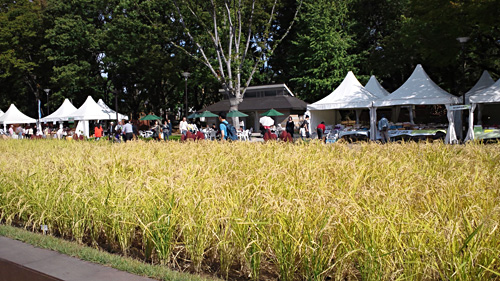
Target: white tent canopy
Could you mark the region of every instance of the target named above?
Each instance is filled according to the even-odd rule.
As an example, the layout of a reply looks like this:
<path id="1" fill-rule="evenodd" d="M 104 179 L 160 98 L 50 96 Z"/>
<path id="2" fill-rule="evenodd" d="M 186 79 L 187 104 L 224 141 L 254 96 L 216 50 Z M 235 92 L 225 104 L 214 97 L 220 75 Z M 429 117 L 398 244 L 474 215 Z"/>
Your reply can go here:
<path id="1" fill-rule="evenodd" d="M 354 75 L 352 71 L 349 71 L 342 83 L 330 94 L 321 100 L 307 106 L 307 110 L 320 110 L 343 109 L 368 108 L 372 106 L 372 102 L 377 99 L 377 97 L 364 88 Z"/>
<path id="2" fill-rule="evenodd" d="M 367 84 L 365 85 L 365 89 L 367 90 L 379 98 L 383 98 L 389 95 L 390 94 L 387 90 L 383 88 L 374 75 L 372 75 L 369 80 Z"/>
<path id="3" fill-rule="evenodd" d="M 453 104 L 458 103 L 458 99 L 442 89 L 430 79 L 420 64 L 418 64 L 412 74 L 404 84 L 394 92 L 382 99 L 380 99 L 374 102 L 374 106 L 378 107 L 400 105 L 425 105 L 448 104 Z"/>
<path id="4" fill-rule="evenodd" d="M 36 123 L 36 119 L 27 116 L 18 110 L 16 106 L 12 103 L 9 108 L 0 118 L 0 124 L 6 125 L 11 124 L 21 124 L 32 123 Z"/>
<path id="5" fill-rule="evenodd" d="M 467 135 L 466 140 L 470 140 L 474 139 L 474 112 L 478 104 L 496 103 L 500 103 L 500 79 L 495 83 L 482 91 L 477 92 L 469 97 L 469 102 L 471 103 L 471 107 L 469 110 L 469 118 L 468 131 Z M 478 117 L 480 120 L 482 114 L 478 111 Z M 479 109 L 482 107 L 478 107 Z"/>
<path id="6" fill-rule="evenodd" d="M 431 105 L 442 104 L 447 105 L 447 110 L 449 109 L 449 105 L 458 103 L 459 99 L 440 88 L 437 84 L 433 82 L 424 70 L 422 65 L 418 64 L 411 75 L 403 85 L 387 97 L 380 99 L 374 102 L 375 107 L 407 105 Z M 449 122 L 446 139 L 446 143 L 456 143 L 457 141 L 455 130 L 454 117 L 454 112 L 448 112 L 447 116 Z"/>
<path id="7" fill-rule="evenodd" d="M 488 71 L 484 70 L 480 78 L 474 86 L 466 93 L 465 92 L 466 103 L 470 103 L 469 98 L 474 95 L 479 94 L 489 87 L 493 85 L 495 83 L 494 81 L 488 72 Z"/>
<path id="8" fill-rule="evenodd" d="M 310 128 L 316 128 L 320 122 L 324 121 L 328 124 L 337 124 L 340 120 L 339 109 L 356 109 L 356 116 L 358 120 L 362 109 L 368 109 L 373 110 L 372 105 L 374 101 L 378 99 L 378 97 L 367 90 L 363 86 L 356 78 L 352 71 L 350 70 L 340 85 L 330 94 L 321 100 L 307 106 L 307 108 L 311 115 L 311 124 Z M 372 130 L 374 130 L 376 120 L 370 120 Z M 372 132 L 372 136 L 374 136 L 374 132 Z"/>
<path id="9" fill-rule="evenodd" d="M 498 81 L 482 91 L 478 92 L 473 95 L 472 94 L 469 98 L 470 103 L 500 103 L 500 78 Z"/>
<path id="10" fill-rule="evenodd" d="M 76 111 L 78 109 L 67 99 L 65 99 L 61 106 L 54 112 L 51 114 L 41 119 L 42 122 L 65 121 L 69 119 L 68 115 Z"/>
<path id="11" fill-rule="evenodd" d="M 1 109 L 0 112 L 0 118 L 4 113 Z"/>
<path id="12" fill-rule="evenodd" d="M 114 115 L 108 112 L 95 102 L 95 101 L 90 95 L 88 97 L 82 106 L 75 111 L 64 117 L 73 118 L 76 120 L 112 120 L 116 119 L 116 114 Z"/>
<path id="13" fill-rule="evenodd" d="M 109 106 L 106 105 L 102 99 L 99 99 L 97 103 L 98 103 L 98 105 L 102 107 L 105 111 L 113 116 L 115 116 L 115 120 L 116 118 L 116 111 L 112 110 Z M 128 116 L 118 113 L 118 120 L 124 120 L 122 119 L 128 120 Z"/>

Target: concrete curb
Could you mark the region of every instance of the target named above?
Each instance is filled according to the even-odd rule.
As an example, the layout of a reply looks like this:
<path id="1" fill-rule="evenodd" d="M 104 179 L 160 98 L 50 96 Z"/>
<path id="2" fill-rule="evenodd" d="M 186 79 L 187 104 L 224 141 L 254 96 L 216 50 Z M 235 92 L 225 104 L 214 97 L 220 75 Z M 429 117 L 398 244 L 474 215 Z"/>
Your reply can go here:
<path id="1" fill-rule="evenodd" d="M 150 281 L 154 279 L 138 276 L 112 268 L 80 260 L 51 250 L 36 248 L 28 244 L 8 238 L 0 236 L 0 281 L 23 280 L 49 281 L 56 280 L 81 281 L 85 280 L 106 281 L 122 280 L 127 281 Z"/>

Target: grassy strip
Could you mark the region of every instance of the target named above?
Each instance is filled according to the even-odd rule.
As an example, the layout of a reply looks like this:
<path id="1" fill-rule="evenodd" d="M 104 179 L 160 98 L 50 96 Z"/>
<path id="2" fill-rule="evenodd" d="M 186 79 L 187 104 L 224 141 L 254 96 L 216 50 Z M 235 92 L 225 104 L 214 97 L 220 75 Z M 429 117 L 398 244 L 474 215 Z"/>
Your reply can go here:
<path id="1" fill-rule="evenodd" d="M 107 266 L 134 274 L 162 280 L 214 280 L 208 279 L 195 275 L 173 271 L 164 266 L 147 264 L 133 259 L 115 255 L 65 240 L 51 236 L 34 233 L 23 229 L 5 225 L 0 225 L 0 235 L 24 242 L 37 247 L 51 250 L 87 261 Z"/>

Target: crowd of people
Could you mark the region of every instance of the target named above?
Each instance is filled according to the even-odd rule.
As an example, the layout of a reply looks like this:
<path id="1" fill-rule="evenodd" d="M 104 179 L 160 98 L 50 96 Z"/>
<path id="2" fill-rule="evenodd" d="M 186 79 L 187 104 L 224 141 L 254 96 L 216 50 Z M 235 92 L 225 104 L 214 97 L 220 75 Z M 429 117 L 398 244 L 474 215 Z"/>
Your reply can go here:
<path id="1" fill-rule="evenodd" d="M 146 138 L 151 137 L 155 140 L 160 141 L 165 141 L 170 140 L 174 130 L 172 122 L 167 118 L 162 123 L 156 120 L 152 126 L 140 131 L 138 122 L 122 120 L 117 123 L 113 121 L 109 122 L 96 122 L 92 124 L 90 135 L 95 140 L 105 139 L 116 142 L 126 142 L 142 137 Z M 75 128 L 65 127 L 61 123 L 57 126 L 54 124 L 40 124 L 38 128 L 37 125 L 16 126 L 11 124 L 5 132 L 0 129 L 0 134 L 17 139 L 46 138 L 62 139 L 68 137 L 75 139 L 83 139 L 83 133 Z M 194 139 L 227 140 L 238 139 L 232 135 L 232 130 L 233 126 L 227 121 L 225 112 L 220 112 L 218 117 L 219 121 L 219 125 L 213 124 L 207 124 L 203 126 L 199 123 L 189 123 L 185 116 L 179 123 L 179 132 L 182 140 Z M 278 139 L 285 141 L 293 141 L 296 129 L 296 126 L 292 117 L 289 117 L 284 128 L 280 124 L 260 127 L 261 134 L 265 141 L 269 140 Z M 303 140 L 311 138 L 311 132 L 309 116 L 305 116 L 299 127 L 299 135 Z M 239 135 L 246 131 L 247 139 L 250 139 L 253 128 L 245 130 L 243 121 L 241 122 L 239 128 L 234 131 Z M 323 121 L 318 127 L 318 137 L 322 139 L 324 132 L 325 126 Z"/>
<path id="2" fill-rule="evenodd" d="M 70 128 L 64 128 L 61 124 L 58 128 L 52 125 L 48 125 L 43 128 L 36 125 L 26 125 L 24 126 L 11 124 L 6 130 L 0 129 L 0 135 L 17 139 L 23 139 L 46 138 L 54 138 L 61 139 L 69 135 L 72 135 L 73 133 Z"/>

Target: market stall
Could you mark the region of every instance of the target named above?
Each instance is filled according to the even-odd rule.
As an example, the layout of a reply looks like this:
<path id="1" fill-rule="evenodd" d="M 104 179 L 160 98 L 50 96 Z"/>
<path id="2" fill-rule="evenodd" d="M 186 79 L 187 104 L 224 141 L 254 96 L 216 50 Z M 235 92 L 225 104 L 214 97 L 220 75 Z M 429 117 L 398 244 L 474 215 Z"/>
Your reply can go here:
<path id="1" fill-rule="evenodd" d="M 324 98 L 314 103 L 307 106 L 307 108 L 311 115 L 311 125 L 310 127 L 313 132 L 319 123 L 324 122 L 328 125 L 340 124 L 342 120 L 339 110 L 355 110 L 356 114 L 356 125 L 351 127 L 354 131 L 360 129 L 359 118 L 363 109 L 364 110 L 373 111 L 373 102 L 379 98 L 367 90 L 362 86 L 351 71 L 349 71 L 342 83 L 330 94 Z M 374 129 L 376 120 L 370 120 L 370 125 L 368 128 Z"/>
<path id="2" fill-rule="evenodd" d="M 9 108 L 5 113 L 0 116 L 0 124 L 3 124 L 4 130 L 5 131 L 7 130 L 6 125 L 13 124 L 21 124 L 36 123 L 36 120 L 20 112 L 14 104 L 11 104 Z"/>
<path id="3" fill-rule="evenodd" d="M 480 92 L 470 96 L 469 99 L 470 104 L 469 115 L 468 132 L 466 137 L 466 141 L 476 139 L 500 139 L 500 123 L 498 111 L 500 107 L 500 79 L 497 82 Z M 478 120 L 482 120 L 483 116 L 482 112 L 490 110 L 491 111 L 491 115 L 487 122 L 477 122 L 479 125 L 474 125 L 474 111 L 479 108 L 483 109 L 478 114 Z"/>
<path id="4" fill-rule="evenodd" d="M 89 129 L 89 120 L 116 120 L 116 113 L 114 114 L 106 110 L 96 103 L 94 99 L 90 95 L 88 97 L 82 106 L 75 111 L 63 117 L 66 118 L 72 118 L 76 121 L 79 121 L 76 128 L 76 132 L 78 135 L 82 134 L 87 137 L 89 137 L 90 130 Z"/>
<path id="5" fill-rule="evenodd" d="M 412 131 L 418 128 L 416 131 L 425 130 L 429 132 L 441 132 L 441 130 L 446 130 L 446 136 L 445 141 L 448 143 L 453 143 L 457 142 L 454 125 L 454 111 L 448 110 L 450 105 L 458 103 L 457 97 L 453 96 L 442 89 L 431 80 L 420 64 L 418 64 L 412 74 L 403 85 L 391 94 L 374 102 L 375 111 L 374 116 L 376 120 L 376 109 L 382 107 L 426 105 L 445 105 L 447 114 L 448 124 L 434 124 L 432 123 L 415 125 L 411 114 L 413 107 L 410 107 L 410 122 Z"/>

